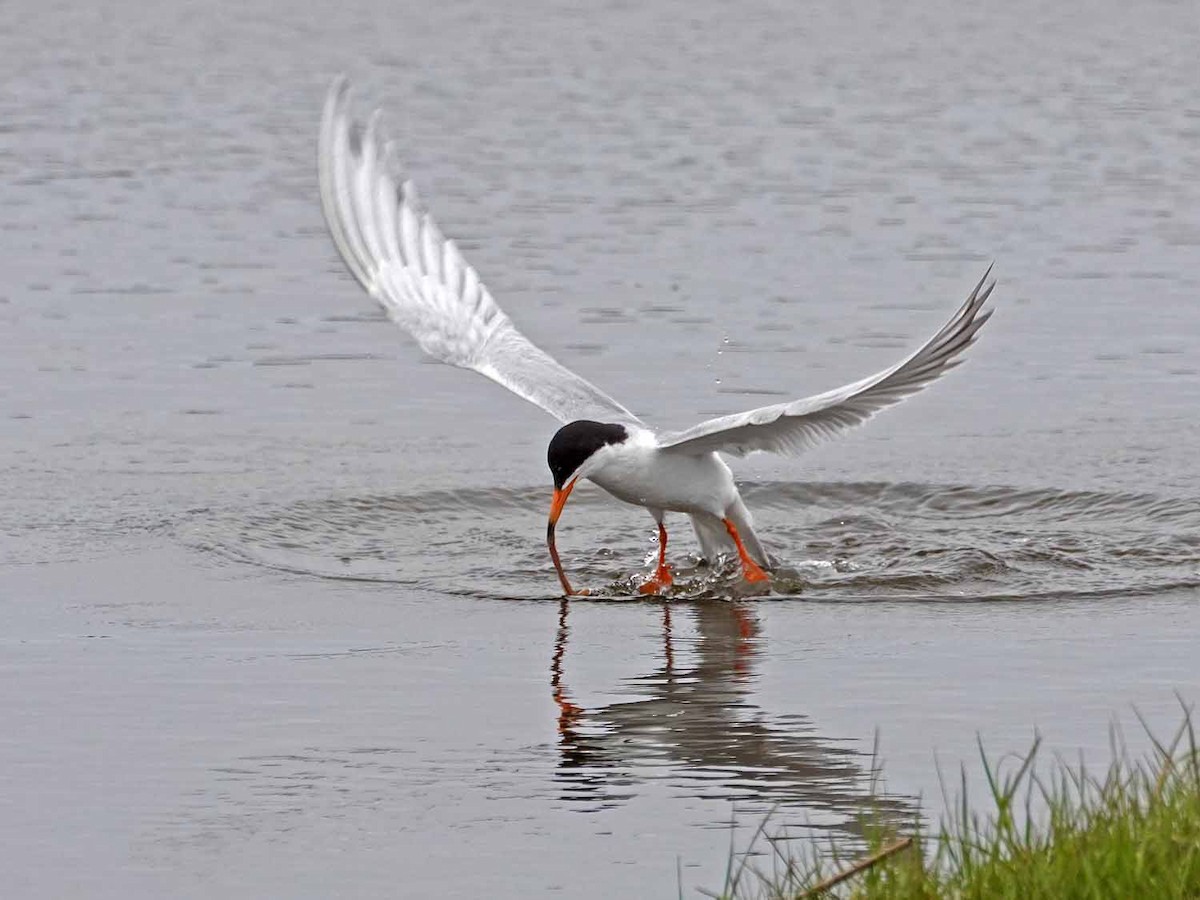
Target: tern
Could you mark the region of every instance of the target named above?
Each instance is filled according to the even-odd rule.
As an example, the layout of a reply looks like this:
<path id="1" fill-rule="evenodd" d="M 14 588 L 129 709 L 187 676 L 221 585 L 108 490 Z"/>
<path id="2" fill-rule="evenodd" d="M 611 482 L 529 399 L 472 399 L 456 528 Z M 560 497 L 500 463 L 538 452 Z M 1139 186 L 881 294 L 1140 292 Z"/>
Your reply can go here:
<path id="1" fill-rule="evenodd" d="M 927 386 L 957 364 L 993 311 L 983 308 L 995 285 L 988 270 L 948 322 L 917 350 L 895 365 L 859 381 L 806 398 L 715 418 L 681 431 L 656 433 L 634 413 L 529 341 L 502 310 L 452 240 L 445 239 L 398 164 L 393 144 L 383 136 L 378 111 L 363 126 L 348 113 L 349 84 L 344 76 L 333 81 L 324 106 L 317 157 L 323 212 L 333 241 L 350 273 L 396 324 L 408 332 L 428 355 L 446 363 L 478 372 L 539 407 L 563 423 L 550 442 L 547 455 L 554 486 L 547 528 L 547 546 L 564 593 L 577 595 L 564 570 L 555 544 L 555 529 L 567 499 L 580 479 L 590 480 L 620 500 L 647 509 L 658 527 L 658 563 L 654 574 L 639 590 L 657 594 L 672 586 L 664 518 L 667 511 L 688 514 L 707 560 L 735 551 L 747 582 L 765 582 L 770 563 L 729 467 L 719 454 L 740 457 L 759 451 L 795 454 L 857 425 Z"/>

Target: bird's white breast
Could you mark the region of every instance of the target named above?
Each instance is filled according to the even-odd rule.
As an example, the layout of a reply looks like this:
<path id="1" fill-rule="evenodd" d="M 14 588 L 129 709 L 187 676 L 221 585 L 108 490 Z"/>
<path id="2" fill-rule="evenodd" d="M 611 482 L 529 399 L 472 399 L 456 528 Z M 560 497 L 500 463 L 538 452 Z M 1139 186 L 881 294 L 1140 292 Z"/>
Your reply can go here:
<path id="1" fill-rule="evenodd" d="M 704 512 L 721 517 L 738 496 L 730 468 L 714 453 L 694 456 L 662 451 L 651 434 L 634 434 L 626 442 L 604 448 L 598 455 L 597 466 L 587 477 L 616 497 L 628 503 L 654 509 L 689 513 Z"/>

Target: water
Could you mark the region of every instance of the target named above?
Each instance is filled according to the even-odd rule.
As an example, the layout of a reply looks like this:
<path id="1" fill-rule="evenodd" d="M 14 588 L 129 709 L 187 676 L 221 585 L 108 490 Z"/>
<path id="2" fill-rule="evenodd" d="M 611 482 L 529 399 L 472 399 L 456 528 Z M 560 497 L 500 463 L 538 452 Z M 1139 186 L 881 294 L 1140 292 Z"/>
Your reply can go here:
<path id="1" fill-rule="evenodd" d="M 742 840 L 770 808 L 788 834 L 854 833 L 866 805 L 899 821 L 941 814 L 936 765 L 974 764 L 977 736 L 998 753 L 1026 747 L 1038 728 L 1052 750 L 1103 762 L 1114 718 L 1136 735 L 1133 707 L 1164 732 L 1200 693 L 1200 492 L 1196 484 L 1200 230 L 1200 104 L 1193 64 L 1200 23 L 1186 5 L 970 8 L 934 1 L 900 14 L 891 6 L 660 3 L 593 6 L 375 3 L 83 5 L 9 2 L 0 43 L 0 320 L 0 611 L 0 863 L 18 896 L 666 896 L 719 885 L 734 819 Z M 565 565 L 596 597 L 561 604 L 542 538 L 550 491 L 543 450 L 557 423 L 481 378 L 424 361 L 343 274 L 320 221 L 314 170 L 315 127 L 326 84 L 343 70 L 367 103 L 384 105 L 426 200 L 530 337 L 663 428 L 832 387 L 884 367 L 937 327 L 995 258 L 997 311 L 962 369 L 854 434 L 796 460 L 761 457 L 735 465 L 762 534 L 781 561 L 770 596 L 744 596 L 732 573 L 696 567 L 690 529 L 676 522 L 670 547 L 681 577 L 671 603 L 627 599 L 656 553 L 650 518 L 583 487 L 559 525 Z M 887 781 L 870 797 L 876 739 Z"/>

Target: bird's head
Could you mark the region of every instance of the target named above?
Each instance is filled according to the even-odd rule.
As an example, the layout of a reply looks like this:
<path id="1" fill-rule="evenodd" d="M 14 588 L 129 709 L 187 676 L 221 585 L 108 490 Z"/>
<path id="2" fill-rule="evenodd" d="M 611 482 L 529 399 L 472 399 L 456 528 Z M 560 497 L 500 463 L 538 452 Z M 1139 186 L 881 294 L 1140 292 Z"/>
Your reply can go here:
<path id="1" fill-rule="evenodd" d="M 562 567 L 555 543 L 555 528 L 567 499 L 579 479 L 588 475 L 604 463 L 606 447 L 623 443 L 630 436 L 626 428 L 618 424 L 608 424 L 579 419 L 564 426 L 551 438 L 546 458 L 555 484 L 547 531 L 547 541 L 550 553 L 565 592 L 569 595 L 574 593 Z"/>

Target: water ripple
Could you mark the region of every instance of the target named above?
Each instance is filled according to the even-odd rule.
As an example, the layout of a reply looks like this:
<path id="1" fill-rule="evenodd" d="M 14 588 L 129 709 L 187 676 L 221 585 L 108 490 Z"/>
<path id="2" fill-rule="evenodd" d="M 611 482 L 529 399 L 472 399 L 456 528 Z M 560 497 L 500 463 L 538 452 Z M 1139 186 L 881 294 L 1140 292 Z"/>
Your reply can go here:
<path id="1" fill-rule="evenodd" d="M 771 595 L 825 601 L 898 600 L 1030 600 L 1143 595 L 1200 587 L 1200 500 L 1136 494 L 890 483 L 749 484 L 743 492 L 776 559 Z M 192 519 L 183 530 L 189 544 L 218 558 L 317 577 L 397 583 L 471 596 L 544 598 L 556 595 L 556 583 L 541 539 L 546 513 L 546 490 L 494 488 L 367 497 L 336 497 L 262 509 L 238 510 Z M 630 599 L 649 571 L 655 551 L 649 519 L 595 491 L 579 491 L 560 527 L 564 565 L 599 599 Z M 706 566 L 694 554 L 694 543 L 680 516 L 674 518 L 675 597 L 698 598 L 741 596 L 748 592 L 733 565 Z"/>

